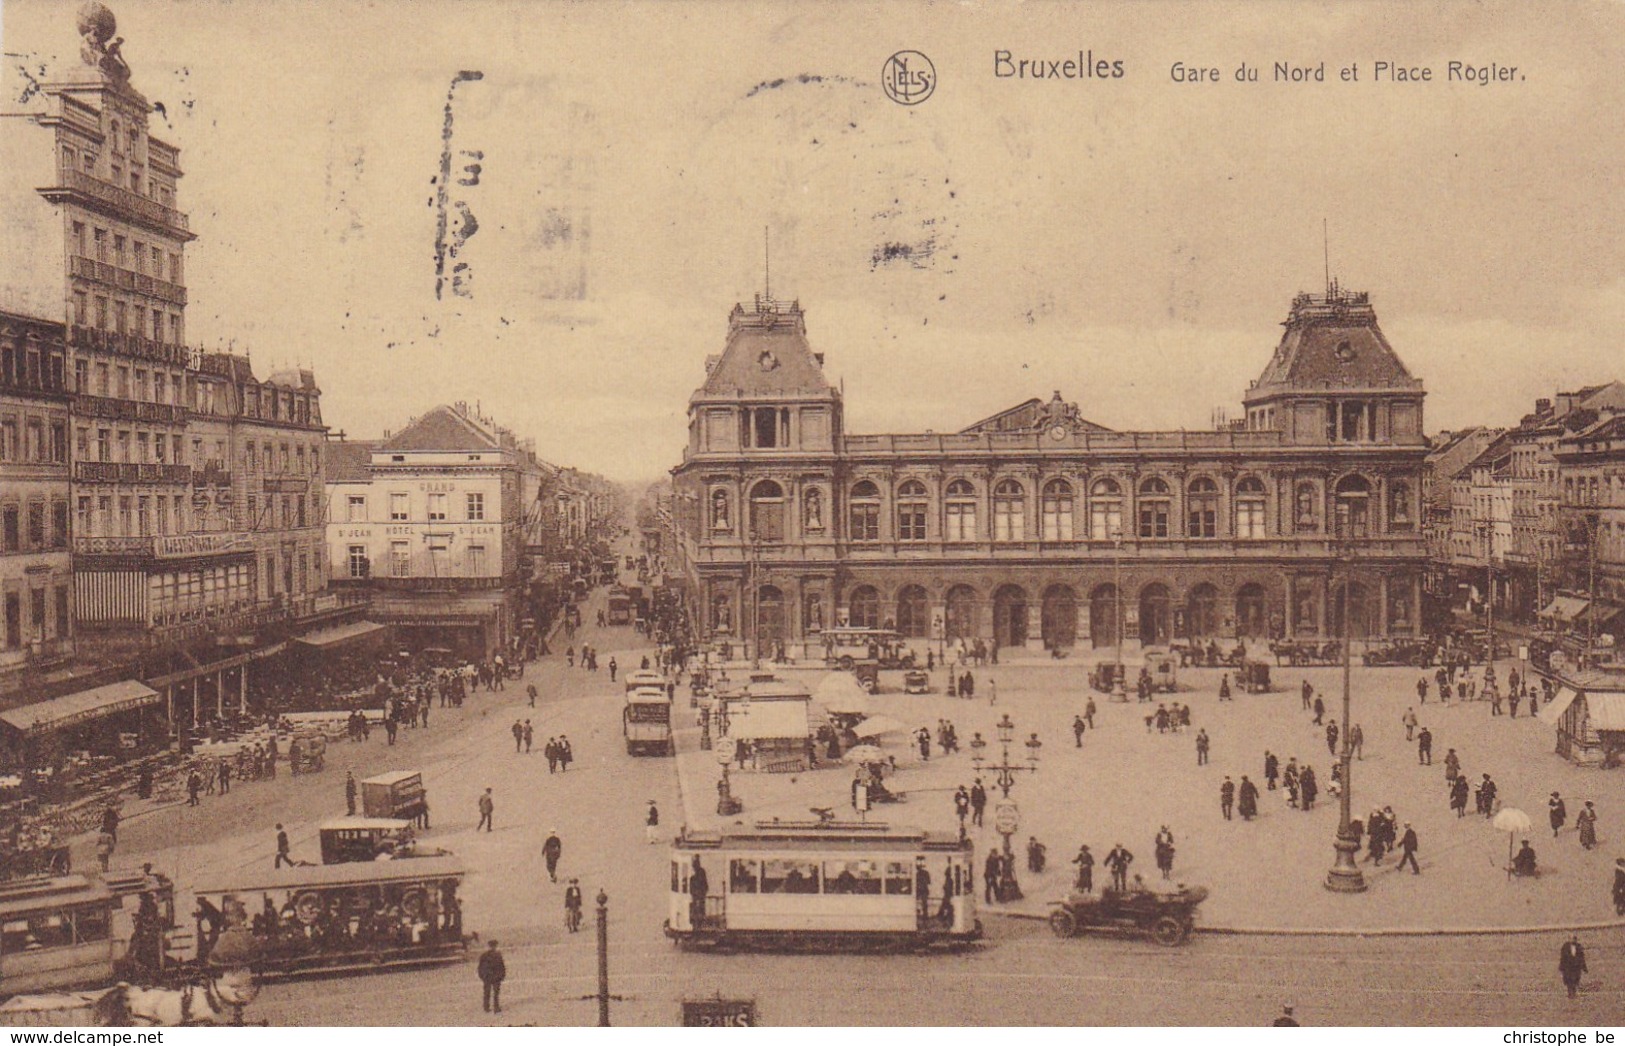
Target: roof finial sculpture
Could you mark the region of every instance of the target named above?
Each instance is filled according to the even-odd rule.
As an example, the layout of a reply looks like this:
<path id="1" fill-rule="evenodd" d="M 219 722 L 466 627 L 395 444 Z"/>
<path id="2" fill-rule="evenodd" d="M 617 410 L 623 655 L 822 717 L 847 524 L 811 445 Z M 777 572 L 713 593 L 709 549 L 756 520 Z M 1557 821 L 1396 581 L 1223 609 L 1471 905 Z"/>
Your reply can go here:
<path id="1" fill-rule="evenodd" d="M 126 84 L 130 77 L 130 68 L 121 55 L 123 37 L 116 37 L 117 21 L 111 10 L 96 0 L 91 0 L 80 8 L 77 18 L 77 29 L 82 39 L 81 58 L 85 65 L 98 69 L 119 85 Z"/>

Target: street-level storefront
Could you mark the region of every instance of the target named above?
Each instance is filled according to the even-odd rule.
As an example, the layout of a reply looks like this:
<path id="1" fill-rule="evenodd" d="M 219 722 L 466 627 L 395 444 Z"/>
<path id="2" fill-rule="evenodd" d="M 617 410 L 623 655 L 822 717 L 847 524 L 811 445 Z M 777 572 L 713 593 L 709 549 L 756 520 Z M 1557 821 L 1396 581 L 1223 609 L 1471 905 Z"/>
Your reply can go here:
<path id="1" fill-rule="evenodd" d="M 167 747 L 170 732 L 161 717 L 161 694 L 139 680 L 124 680 L 0 712 L 0 767 L 6 774 L 22 776 L 21 789 L 32 794 L 60 795 L 76 779 Z"/>

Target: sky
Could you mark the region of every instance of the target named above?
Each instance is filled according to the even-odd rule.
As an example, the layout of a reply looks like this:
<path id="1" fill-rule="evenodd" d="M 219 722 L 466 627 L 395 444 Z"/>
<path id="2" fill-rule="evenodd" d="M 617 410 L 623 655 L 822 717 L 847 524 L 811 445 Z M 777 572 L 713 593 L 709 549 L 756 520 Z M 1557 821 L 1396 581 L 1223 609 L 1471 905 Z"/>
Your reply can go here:
<path id="1" fill-rule="evenodd" d="M 181 205 L 198 237 L 187 249 L 189 341 L 249 353 L 261 375 L 280 365 L 315 366 L 328 424 L 354 438 L 378 436 L 439 403 L 466 400 L 535 443 L 543 458 L 629 481 L 651 481 L 681 459 L 687 401 L 724 341 L 728 310 L 762 290 L 803 303 L 811 341 L 844 391 L 849 432 L 948 431 L 1057 388 L 1090 419 L 1117 429 L 1209 428 L 1216 408 L 1237 417 L 1243 392 L 1268 361 L 1294 293 L 1322 289 L 1326 262 L 1345 288 L 1368 291 L 1390 342 L 1426 387 L 1428 430 L 1514 422 L 1539 395 L 1620 377 L 1625 300 L 1619 113 L 1625 110 L 1625 7 L 1615 4 L 776 3 L 174 2 L 112 2 L 136 88 L 165 108 L 153 132 L 182 147 Z M 23 68 L 79 63 L 72 4 L 6 0 L 0 10 L 10 106 Z M 1124 64 L 1122 79 L 1037 80 L 995 76 L 997 53 L 1057 61 L 1084 53 Z M 928 54 L 938 76 L 931 98 L 905 107 L 886 97 L 881 69 L 901 49 Z M 436 293 L 442 158 L 448 148 L 453 172 L 444 197 L 450 235 L 478 223 L 458 252 L 467 278 Z M 1513 80 L 1482 85 L 1446 81 L 1447 62 L 1517 67 Z M 1432 83 L 1372 82 L 1375 61 L 1433 69 Z M 1325 82 L 1271 83 L 1275 61 L 1325 68 Z M 1175 83 L 1173 63 L 1219 70 L 1219 83 Z M 1235 82 L 1241 62 L 1260 70 L 1258 83 Z"/>

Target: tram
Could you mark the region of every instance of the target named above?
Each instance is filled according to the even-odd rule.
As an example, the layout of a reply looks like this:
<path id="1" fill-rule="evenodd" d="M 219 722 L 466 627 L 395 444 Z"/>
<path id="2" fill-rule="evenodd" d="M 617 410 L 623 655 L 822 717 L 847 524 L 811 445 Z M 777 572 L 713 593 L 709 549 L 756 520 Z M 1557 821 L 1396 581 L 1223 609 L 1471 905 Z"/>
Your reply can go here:
<path id="1" fill-rule="evenodd" d="M 623 719 L 623 732 L 628 753 L 633 755 L 644 754 L 667 755 L 673 754 L 671 714 L 672 700 L 663 687 L 641 686 L 627 690 Z"/>
<path id="2" fill-rule="evenodd" d="M 774 950 L 961 947 L 981 937 L 981 925 L 976 916 L 973 843 L 966 839 L 880 823 L 759 821 L 753 829 L 734 828 L 716 832 L 685 831 L 671 844 L 669 913 L 664 932 L 684 948 L 755 947 Z M 695 878 L 703 871 L 703 898 Z"/>
<path id="3" fill-rule="evenodd" d="M 468 944 L 462 932 L 462 911 L 457 892 L 465 873 L 460 861 L 448 855 L 404 860 L 354 862 L 242 872 L 228 882 L 199 886 L 194 891 L 202 911 L 205 902 L 228 923 L 234 911 L 248 918 L 253 943 L 251 967 L 262 976 L 270 976 L 371 969 L 384 966 L 418 965 L 462 959 Z M 218 929 L 199 926 L 199 961 L 205 960 Z"/>
<path id="4" fill-rule="evenodd" d="M 0 995 L 109 985 L 119 976 L 132 976 L 132 962 L 147 973 L 158 974 L 180 961 L 168 953 L 168 937 L 174 926 L 173 886 L 165 876 L 134 873 L 100 878 L 74 874 L 18 880 L 0 886 Z M 127 907 L 125 897 L 138 899 Z"/>

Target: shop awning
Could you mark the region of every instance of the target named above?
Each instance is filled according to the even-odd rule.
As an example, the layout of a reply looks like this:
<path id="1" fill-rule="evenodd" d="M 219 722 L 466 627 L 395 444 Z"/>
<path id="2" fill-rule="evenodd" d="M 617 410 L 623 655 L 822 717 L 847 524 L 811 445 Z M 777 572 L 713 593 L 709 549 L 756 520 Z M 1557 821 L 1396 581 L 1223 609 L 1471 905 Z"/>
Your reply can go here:
<path id="1" fill-rule="evenodd" d="M 1565 686 L 1560 688 L 1552 701 L 1540 708 L 1537 714 L 1539 719 L 1549 724 L 1556 725 L 1578 695 L 1574 689 Z"/>
<path id="2" fill-rule="evenodd" d="M 803 739 L 810 735 L 806 703 L 787 701 L 769 701 L 765 702 L 752 702 L 747 712 L 739 703 L 732 703 L 729 712 L 729 727 L 727 736 L 730 740 Z"/>
<path id="3" fill-rule="evenodd" d="M 1625 612 L 1625 608 L 1608 602 L 1599 600 L 1591 603 L 1578 619 L 1582 623 L 1594 621 L 1598 626 L 1606 625 L 1616 617 Z"/>
<path id="4" fill-rule="evenodd" d="M 1538 616 L 1544 618 L 1549 618 L 1562 623 L 1572 623 L 1586 608 L 1589 601 L 1583 598 L 1570 596 L 1557 596 L 1552 601 Z"/>
<path id="5" fill-rule="evenodd" d="M 11 709 L 0 714 L 0 722 L 22 736 L 34 736 L 121 712 L 159 703 L 159 693 L 138 680 L 126 680 L 53 699 Z"/>
<path id="6" fill-rule="evenodd" d="M 1588 692 L 1586 698 L 1588 719 L 1592 728 L 1601 731 L 1625 731 L 1625 693 L 1617 692 Z"/>
<path id="7" fill-rule="evenodd" d="M 313 647 L 325 649 L 382 632 L 386 626 L 371 621 L 359 621 L 329 627 L 298 637 L 296 641 Z"/>

